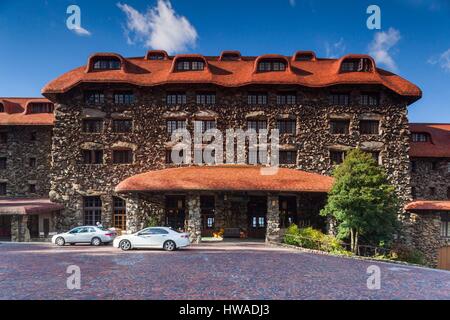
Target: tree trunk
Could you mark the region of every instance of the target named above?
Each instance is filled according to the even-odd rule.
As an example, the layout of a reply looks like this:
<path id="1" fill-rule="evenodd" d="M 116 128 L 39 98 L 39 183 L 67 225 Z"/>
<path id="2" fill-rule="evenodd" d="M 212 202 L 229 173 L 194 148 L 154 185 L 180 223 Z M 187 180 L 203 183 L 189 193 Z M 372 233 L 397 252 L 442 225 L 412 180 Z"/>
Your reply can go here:
<path id="1" fill-rule="evenodd" d="M 354 253 L 357 254 L 358 254 L 358 237 L 359 235 L 357 229 L 355 232 L 354 240 L 355 242 L 354 247 L 355 245 L 355 249 Z"/>

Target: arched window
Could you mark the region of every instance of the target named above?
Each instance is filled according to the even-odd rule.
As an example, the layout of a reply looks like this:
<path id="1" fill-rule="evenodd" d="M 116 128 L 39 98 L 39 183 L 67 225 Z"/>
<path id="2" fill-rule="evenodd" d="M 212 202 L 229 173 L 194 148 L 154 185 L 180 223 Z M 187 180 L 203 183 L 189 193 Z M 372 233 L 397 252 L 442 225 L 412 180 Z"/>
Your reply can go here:
<path id="1" fill-rule="evenodd" d="M 241 55 L 239 51 L 224 51 L 221 53 L 220 60 L 221 61 L 237 61 L 241 59 Z"/>
<path id="2" fill-rule="evenodd" d="M 168 55 L 166 51 L 160 50 L 151 50 L 147 52 L 145 59 L 148 60 L 166 60 L 168 57 Z"/>

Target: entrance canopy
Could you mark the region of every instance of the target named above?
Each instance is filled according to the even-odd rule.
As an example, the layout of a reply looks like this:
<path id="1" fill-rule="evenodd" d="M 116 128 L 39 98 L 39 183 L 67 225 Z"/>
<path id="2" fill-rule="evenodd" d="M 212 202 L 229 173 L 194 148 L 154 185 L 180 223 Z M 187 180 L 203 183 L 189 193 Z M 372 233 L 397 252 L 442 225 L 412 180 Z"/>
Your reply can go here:
<path id="1" fill-rule="evenodd" d="M 326 193 L 331 189 L 333 182 L 333 178 L 326 176 L 293 169 L 279 168 L 271 173 L 271 169 L 258 166 L 240 165 L 220 165 L 218 166 L 196 166 L 173 168 L 151 171 L 141 174 L 133 176 L 121 182 L 116 188 L 116 192 L 161 191 L 204 191 L 208 190 L 217 191 L 254 191 L 277 192 L 315 192 Z"/>
<path id="2" fill-rule="evenodd" d="M 405 210 L 414 212 L 417 211 L 450 211 L 450 201 L 415 201 L 409 203 L 405 206 Z"/>
<path id="3" fill-rule="evenodd" d="M 9 199 L 0 199 L 0 215 L 24 215 L 44 213 L 48 212 L 57 211 L 63 209 L 63 205 L 53 203 L 48 199 L 13 198 Z"/>

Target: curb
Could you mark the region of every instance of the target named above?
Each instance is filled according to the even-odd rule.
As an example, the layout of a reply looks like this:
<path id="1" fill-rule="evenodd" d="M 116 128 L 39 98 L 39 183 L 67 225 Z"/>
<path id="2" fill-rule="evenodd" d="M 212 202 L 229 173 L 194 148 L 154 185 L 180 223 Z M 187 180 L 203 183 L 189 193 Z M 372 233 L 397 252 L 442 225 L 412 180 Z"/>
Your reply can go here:
<path id="1" fill-rule="evenodd" d="M 383 259 L 379 259 L 371 257 L 356 256 L 354 255 L 350 256 L 342 254 L 331 253 L 323 251 L 312 249 L 304 248 L 296 246 L 283 243 L 273 242 L 269 242 L 268 245 L 286 248 L 297 250 L 305 253 L 309 253 L 336 257 L 343 258 L 358 260 L 367 261 L 381 262 L 393 264 L 397 264 L 405 266 L 417 267 L 422 268 L 434 270 L 438 270 L 440 269 L 432 268 L 427 266 L 400 261 L 388 260 Z"/>

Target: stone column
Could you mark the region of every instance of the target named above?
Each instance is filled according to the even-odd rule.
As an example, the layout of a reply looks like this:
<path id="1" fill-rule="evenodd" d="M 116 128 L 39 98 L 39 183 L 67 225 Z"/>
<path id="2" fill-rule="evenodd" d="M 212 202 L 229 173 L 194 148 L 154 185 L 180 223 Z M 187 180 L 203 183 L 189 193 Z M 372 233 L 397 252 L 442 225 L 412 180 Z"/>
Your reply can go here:
<path id="1" fill-rule="evenodd" d="M 142 210 L 141 200 L 138 194 L 135 193 L 127 195 L 126 200 L 126 225 L 128 233 L 134 233 L 142 229 L 142 222 L 140 218 L 141 215 L 139 211 Z"/>
<path id="2" fill-rule="evenodd" d="M 188 214 L 187 227 L 187 231 L 190 235 L 190 239 L 192 243 L 201 243 L 201 221 L 200 200 L 200 196 L 197 194 L 189 194 L 186 198 L 187 208 Z"/>
<path id="3" fill-rule="evenodd" d="M 280 230 L 279 221 L 280 217 L 279 206 L 279 199 L 278 195 L 268 195 L 267 200 L 267 215 L 266 219 L 267 221 L 266 238 L 266 242 L 270 242 L 272 241 L 276 242 L 280 242 Z"/>
<path id="4" fill-rule="evenodd" d="M 19 238 L 24 242 L 29 242 L 31 239 L 30 232 L 28 228 L 28 217 L 29 216 L 25 215 L 19 220 Z"/>
<path id="5" fill-rule="evenodd" d="M 19 222 L 20 217 L 17 215 L 15 215 L 11 217 L 11 241 L 14 242 L 18 242 L 20 241 Z"/>

